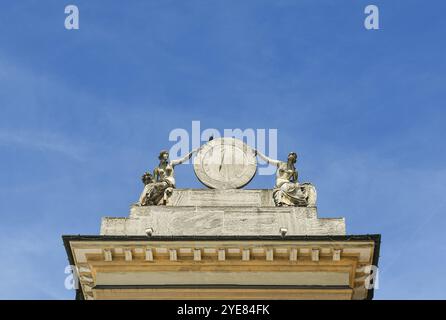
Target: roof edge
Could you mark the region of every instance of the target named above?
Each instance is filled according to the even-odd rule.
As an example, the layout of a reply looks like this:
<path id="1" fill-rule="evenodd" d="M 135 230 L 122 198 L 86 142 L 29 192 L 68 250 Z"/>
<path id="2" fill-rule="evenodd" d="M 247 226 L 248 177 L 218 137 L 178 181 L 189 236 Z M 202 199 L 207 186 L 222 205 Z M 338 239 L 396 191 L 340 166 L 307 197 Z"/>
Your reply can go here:
<path id="1" fill-rule="evenodd" d="M 119 235 L 82 235 L 63 235 L 62 237 L 64 245 L 70 265 L 75 265 L 70 243 L 72 241 L 157 241 L 185 241 L 192 240 L 215 241 L 228 240 L 226 241 L 237 240 L 255 240 L 288 241 L 368 241 L 374 241 L 373 265 L 378 267 L 381 239 L 381 234 L 349 235 L 303 235 L 287 236 L 283 237 L 279 236 L 239 236 L 235 235 L 215 236 L 151 236 L 151 237 L 136 235 L 127 235 L 123 236 Z M 76 300 L 84 300 L 84 296 L 79 281 L 76 291 Z M 374 288 L 368 289 L 367 300 L 372 300 L 374 296 Z"/>
<path id="2" fill-rule="evenodd" d="M 277 235 L 260 235 L 256 236 L 226 235 L 211 236 L 205 235 L 182 235 L 178 236 L 174 235 L 159 236 L 131 235 L 82 235 L 63 235 L 62 238 L 65 245 L 70 241 L 180 241 L 197 240 L 210 241 L 233 240 L 267 240 L 290 241 L 308 240 L 319 241 L 369 241 L 380 242 L 381 234 L 350 235 L 288 235 L 284 237 Z"/>

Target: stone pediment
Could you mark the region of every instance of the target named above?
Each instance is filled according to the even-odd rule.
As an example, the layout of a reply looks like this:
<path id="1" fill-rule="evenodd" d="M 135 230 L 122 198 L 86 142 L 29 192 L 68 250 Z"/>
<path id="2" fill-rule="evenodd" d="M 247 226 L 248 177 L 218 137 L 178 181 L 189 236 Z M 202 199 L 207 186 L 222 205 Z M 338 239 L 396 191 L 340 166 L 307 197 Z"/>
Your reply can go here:
<path id="1" fill-rule="evenodd" d="M 131 207 L 129 218 L 102 218 L 101 234 L 108 235 L 145 235 L 147 229 L 153 230 L 153 235 L 161 236 L 184 235 L 243 235 L 247 236 L 266 235 L 280 235 L 282 230 L 286 230 L 286 235 L 345 235 L 345 218 L 337 218 L 321 219 L 317 217 L 317 207 L 275 207 L 270 195 L 273 191 L 268 189 L 252 190 L 185 189 L 174 189 L 168 203 L 164 206 L 140 206 L 136 204 Z"/>

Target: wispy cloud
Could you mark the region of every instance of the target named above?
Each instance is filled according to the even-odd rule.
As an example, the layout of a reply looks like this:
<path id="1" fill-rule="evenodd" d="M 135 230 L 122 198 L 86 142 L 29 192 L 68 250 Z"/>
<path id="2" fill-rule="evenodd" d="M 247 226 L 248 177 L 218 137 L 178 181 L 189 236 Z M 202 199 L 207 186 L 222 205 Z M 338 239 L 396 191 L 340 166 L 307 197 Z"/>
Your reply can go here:
<path id="1" fill-rule="evenodd" d="M 0 245 L 1 252 L 7 253 L 8 257 L 8 262 L 4 264 L 0 278 L 2 285 L 0 288 L 0 299 L 15 299 L 19 298 L 24 299 L 70 299 L 74 293 L 69 291 L 64 288 L 64 279 L 67 275 L 64 272 L 65 265 L 69 262 L 57 259 L 57 253 L 61 252 L 63 247 L 60 243 L 60 238 L 52 235 L 47 226 L 36 224 L 28 225 L 23 231 L 13 231 L 8 228 L 1 228 Z M 39 261 L 45 261 L 55 265 L 48 268 L 43 266 Z"/>
<path id="2" fill-rule="evenodd" d="M 86 148 L 58 134 L 45 132 L 29 132 L 5 130 L 0 130 L 0 146 L 25 148 L 37 151 L 46 152 L 56 152 L 73 159 L 79 161 L 85 160 Z"/>

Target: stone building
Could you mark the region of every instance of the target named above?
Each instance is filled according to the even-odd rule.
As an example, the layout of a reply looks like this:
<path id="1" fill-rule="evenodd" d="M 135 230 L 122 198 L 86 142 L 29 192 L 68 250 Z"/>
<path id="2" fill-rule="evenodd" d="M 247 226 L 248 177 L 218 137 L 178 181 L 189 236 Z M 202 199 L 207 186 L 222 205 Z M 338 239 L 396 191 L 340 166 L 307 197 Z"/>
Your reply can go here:
<path id="1" fill-rule="evenodd" d="M 269 158 L 236 139 L 225 138 L 212 140 L 183 159 L 170 161 L 167 152 L 160 153 L 160 165 L 154 170 L 154 174 L 147 173 L 142 177 L 145 187 L 138 202 L 131 206 L 129 217 L 103 217 L 100 235 L 64 235 L 63 239 L 70 264 L 76 266 L 79 283 L 76 299 L 371 299 L 373 295 L 374 266 L 378 266 L 380 235 L 346 235 L 345 218 L 318 218 L 316 203 L 316 188 L 309 183 L 299 183 L 294 165 L 297 156 L 291 152 L 286 162 Z M 277 166 L 276 183 L 273 189 L 240 189 L 252 179 L 256 171 L 256 156 L 260 156 L 273 165 Z M 174 167 L 195 153 L 194 170 L 199 180 L 209 188 L 203 189 L 175 189 Z"/>

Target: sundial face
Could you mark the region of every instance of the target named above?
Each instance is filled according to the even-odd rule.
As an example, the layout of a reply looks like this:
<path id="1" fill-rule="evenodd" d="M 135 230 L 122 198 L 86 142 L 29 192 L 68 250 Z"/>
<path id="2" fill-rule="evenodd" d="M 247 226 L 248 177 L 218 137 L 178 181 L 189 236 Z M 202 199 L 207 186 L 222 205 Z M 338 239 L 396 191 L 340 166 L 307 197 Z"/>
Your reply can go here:
<path id="1" fill-rule="evenodd" d="M 199 180 L 208 187 L 216 189 L 233 189 L 240 188 L 249 183 L 256 173 L 257 165 L 256 158 L 254 150 L 240 140 L 233 138 L 219 138 L 210 141 L 199 150 L 194 160 L 194 171 Z"/>

